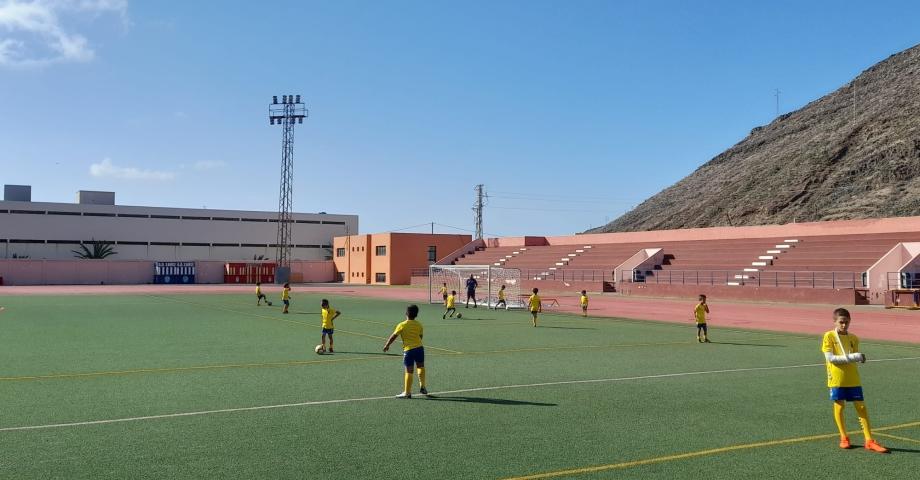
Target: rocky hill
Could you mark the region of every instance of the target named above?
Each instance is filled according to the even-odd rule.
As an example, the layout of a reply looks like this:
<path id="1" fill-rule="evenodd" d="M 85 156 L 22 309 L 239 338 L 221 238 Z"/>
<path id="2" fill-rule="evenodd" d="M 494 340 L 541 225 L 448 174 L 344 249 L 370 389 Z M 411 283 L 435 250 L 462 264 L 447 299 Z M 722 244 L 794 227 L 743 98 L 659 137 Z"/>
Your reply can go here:
<path id="1" fill-rule="evenodd" d="M 779 224 L 801 222 L 920 215 L 920 49 L 918 45 L 888 58 L 865 71 L 848 84 L 796 111 L 783 115 L 767 125 L 753 129 L 745 139 L 714 158 L 677 183 L 653 196 L 616 220 L 588 233 L 636 231 L 698 227 Z"/>

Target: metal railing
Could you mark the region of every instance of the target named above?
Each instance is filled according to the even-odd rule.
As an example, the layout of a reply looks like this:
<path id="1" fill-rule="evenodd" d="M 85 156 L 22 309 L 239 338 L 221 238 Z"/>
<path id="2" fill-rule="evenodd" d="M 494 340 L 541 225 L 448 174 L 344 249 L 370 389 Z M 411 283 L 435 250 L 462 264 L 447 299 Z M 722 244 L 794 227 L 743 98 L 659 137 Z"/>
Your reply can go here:
<path id="1" fill-rule="evenodd" d="M 556 270 L 540 269 L 525 269 L 520 269 L 522 279 L 527 280 L 532 280 L 536 278 L 543 280 L 551 281 L 555 280 L 567 282 L 598 282 L 602 281 L 611 282 L 615 282 L 615 275 L 612 270 L 590 269 L 560 269 Z M 423 277 L 427 277 L 429 273 L 428 269 L 415 268 L 410 271 L 411 276 Z"/>
<path id="2" fill-rule="evenodd" d="M 887 290 L 902 289 L 911 289 L 920 288 L 920 273 L 902 272 L 887 272 Z"/>
<path id="3" fill-rule="evenodd" d="M 863 288 L 863 277 L 862 272 L 823 271 L 780 271 L 740 272 L 736 270 L 655 270 L 653 271 L 623 271 L 619 281 L 629 283 L 696 285 L 727 285 L 731 282 L 736 282 L 741 286 L 774 287 L 807 288 L 826 288 L 830 289 L 845 288 Z"/>

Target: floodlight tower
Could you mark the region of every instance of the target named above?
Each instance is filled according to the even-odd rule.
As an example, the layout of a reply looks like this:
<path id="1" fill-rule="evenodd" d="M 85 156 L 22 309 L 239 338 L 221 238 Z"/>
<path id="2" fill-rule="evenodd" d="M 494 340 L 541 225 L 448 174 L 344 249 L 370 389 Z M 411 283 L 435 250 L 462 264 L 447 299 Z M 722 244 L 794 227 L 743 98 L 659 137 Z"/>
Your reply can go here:
<path id="1" fill-rule="evenodd" d="M 304 118 L 308 117 L 308 112 L 301 100 L 301 95 L 282 95 L 282 101 L 278 103 L 278 96 L 273 96 L 269 109 L 270 125 L 280 124 L 283 130 L 281 179 L 279 193 L 279 205 L 277 227 L 276 283 L 281 284 L 288 282 L 290 277 L 291 243 L 291 226 L 292 222 L 291 213 L 292 205 L 294 124 L 298 123 L 302 124 Z"/>

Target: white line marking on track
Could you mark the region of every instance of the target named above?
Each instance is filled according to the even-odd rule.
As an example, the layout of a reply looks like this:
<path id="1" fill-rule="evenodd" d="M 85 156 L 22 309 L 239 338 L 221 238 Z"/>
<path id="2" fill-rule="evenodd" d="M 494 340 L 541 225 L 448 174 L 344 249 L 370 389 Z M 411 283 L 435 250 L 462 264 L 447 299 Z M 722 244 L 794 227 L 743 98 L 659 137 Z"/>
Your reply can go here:
<path id="1" fill-rule="evenodd" d="M 0 428 L 0 432 L 8 432 L 109 424 L 205 415 L 311 406 L 371 401 L 389 399 L 394 396 L 378 396 L 372 397 L 327 400 L 282 404 L 220 409 L 134 417 L 65 423 Z M 440 395 L 512 389 L 567 385 L 618 382 L 638 380 L 669 378 L 700 375 L 792 369 L 825 366 L 824 362 L 818 363 L 782 366 L 742 368 L 661 374 L 597 379 L 577 380 L 480 387 L 433 392 L 433 395 Z M 870 360 L 867 362 L 887 362 L 920 360 L 920 357 L 895 358 Z"/>

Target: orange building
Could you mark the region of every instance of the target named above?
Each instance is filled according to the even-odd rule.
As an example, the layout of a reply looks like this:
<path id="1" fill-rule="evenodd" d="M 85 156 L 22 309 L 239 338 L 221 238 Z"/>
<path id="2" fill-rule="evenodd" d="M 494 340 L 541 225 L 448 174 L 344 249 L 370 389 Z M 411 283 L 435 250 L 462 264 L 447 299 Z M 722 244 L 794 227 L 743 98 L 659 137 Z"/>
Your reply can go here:
<path id="1" fill-rule="evenodd" d="M 410 284 L 412 269 L 425 269 L 431 264 L 457 250 L 472 241 L 472 235 L 397 233 L 380 233 L 337 237 L 333 239 L 334 261 L 338 278 L 341 282 L 355 284 L 404 285 Z"/>

